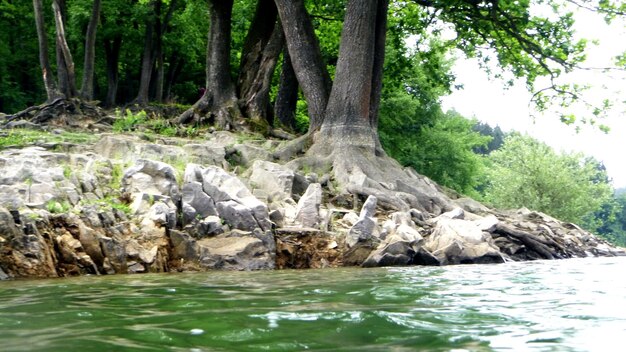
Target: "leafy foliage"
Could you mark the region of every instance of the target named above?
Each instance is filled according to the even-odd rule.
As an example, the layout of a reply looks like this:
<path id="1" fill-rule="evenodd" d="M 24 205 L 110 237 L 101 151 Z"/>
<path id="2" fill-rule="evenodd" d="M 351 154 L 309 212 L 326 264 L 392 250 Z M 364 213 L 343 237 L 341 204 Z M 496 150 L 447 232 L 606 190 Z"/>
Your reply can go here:
<path id="1" fill-rule="evenodd" d="M 581 154 L 559 154 L 545 144 L 530 137 L 518 134 L 512 134 L 506 138 L 502 148 L 489 154 L 489 167 L 486 176 L 487 187 L 485 189 L 484 200 L 499 208 L 514 208 L 525 207 L 544 212 L 563 220 L 594 227 L 591 218 L 611 197 L 612 191 L 605 171 L 598 162 Z"/>

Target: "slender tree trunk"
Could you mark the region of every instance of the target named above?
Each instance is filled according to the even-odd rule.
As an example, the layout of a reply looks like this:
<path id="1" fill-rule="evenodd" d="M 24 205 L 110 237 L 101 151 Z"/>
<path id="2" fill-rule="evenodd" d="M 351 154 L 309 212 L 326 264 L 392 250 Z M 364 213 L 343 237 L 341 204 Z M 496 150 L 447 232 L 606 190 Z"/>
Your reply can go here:
<path id="1" fill-rule="evenodd" d="M 304 5 L 304 0 L 275 0 L 285 34 L 287 46 L 298 81 L 308 104 L 310 123 L 309 132 L 316 131 L 322 125 L 324 114 L 328 101 L 331 81 L 322 58 L 318 41 L 312 23 Z"/>
<path id="2" fill-rule="evenodd" d="M 144 41 L 144 48 L 142 56 L 142 62 L 138 93 L 135 102 L 140 105 L 148 103 L 150 87 L 154 63 L 154 32 L 156 25 L 157 14 L 160 14 L 161 2 L 160 0 L 152 0 L 153 11 L 146 22 L 146 27 Z"/>
<path id="3" fill-rule="evenodd" d="M 96 33 L 100 15 L 101 0 L 94 0 L 91 17 L 88 26 L 86 34 L 83 73 L 80 95 L 84 100 L 93 100 L 94 90 L 94 72 L 95 50 Z"/>
<path id="4" fill-rule="evenodd" d="M 118 69 L 121 45 L 122 43 L 122 38 L 121 34 L 117 34 L 112 40 L 105 40 L 106 67 L 108 87 L 105 102 L 105 107 L 112 107 L 116 104 L 116 100 L 119 78 L 119 69 Z"/>
<path id="5" fill-rule="evenodd" d="M 173 54 L 169 60 L 169 66 L 164 84 L 164 99 L 169 102 L 172 99 L 171 92 L 173 86 L 176 81 L 176 77 L 180 75 L 184 66 L 184 62 L 179 55 Z"/>
<path id="6" fill-rule="evenodd" d="M 33 3 L 35 18 L 39 47 L 39 59 L 41 67 L 44 84 L 46 90 L 47 98 L 49 102 L 59 97 L 60 96 L 55 79 L 53 75 L 48 55 L 48 44 L 45 27 L 42 0 L 33 0 Z"/>
<path id="7" fill-rule="evenodd" d="M 370 123 L 370 113 L 374 64 L 376 27 L 372 24 L 376 23 L 378 1 L 371 1 L 349 0 L 347 5 L 346 12 L 341 38 L 338 61 L 335 78 L 325 115 L 324 123 L 321 128 L 322 134 L 334 144 L 347 144 L 374 150 L 377 143 L 376 133 Z"/>
<path id="8" fill-rule="evenodd" d="M 275 103 L 275 115 L 282 125 L 294 130 L 296 126 L 295 119 L 295 115 L 298 97 L 298 82 L 293 68 L 288 50 L 283 50 L 283 61 L 279 87 Z"/>
<path id="9" fill-rule="evenodd" d="M 242 117 L 238 106 L 236 94 L 236 88 L 230 74 L 231 18 L 232 14 L 233 0 L 209 0 L 210 14 L 210 27 L 208 36 L 205 93 L 195 105 L 176 119 L 178 123 L 202 122 L 206 120 L 215 124 L 218 128 L 227 130 L 237 128 L 235 124 Z"/>
<path id="10" fill-rule="evenodd" d="M 61 0 L 54 0 L 52 6 L 55 19 L 56 33 L 56 40 L 58 51 L 57 57 L 63 60 L 58 60 L 57 64 L 62 72 L 58 75 L 61 82 L 62 91 L 66 98 L 72 98 L 77 96 L 74 63 L 69 47 L 66 40 L 64 21 L 63 16 L 64 2 Z"/>
<path id="11" fill-rule="evenodd" d="M 269 91 L 271 87 L 271 79 L 281 51 L 283 46 L 284 38 L 283 31 L 277 19 L 277 11 L 273 0 L 260 0 L 257 5 L 255 15 L 249 30 L 244 44 L 238 79 L 238 95 L 240 99 L 244 115 L 259 122 L 264 121 L 273 122 L 269 99 Z"/>
<path id="12" fill-rule="evenodd" d="M 155 52 L 156 62 L 155 91 L 155 100 L 162 103 L 164 96 L 164 89 L 165 67 L 163 47 L 163 37 L 166 32 L 168 32 L 169 24 L 177 5 L 177 0 L 171 0 L 169 7 L 164 19 L 161 21 L 159 13 L 156 29 L 157 31 L 155 40 L 156 44 L 156 48 Z"/>

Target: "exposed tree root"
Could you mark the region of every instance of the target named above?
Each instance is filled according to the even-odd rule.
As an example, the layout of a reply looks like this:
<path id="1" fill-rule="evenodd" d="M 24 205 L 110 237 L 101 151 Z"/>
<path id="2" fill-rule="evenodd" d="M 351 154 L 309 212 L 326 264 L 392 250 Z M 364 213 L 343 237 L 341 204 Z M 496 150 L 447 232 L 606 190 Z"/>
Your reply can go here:
<path id="1" fill-rule="evenodd" d="M 75 125 L 79 120 L 81 124 L 87 121 L 99 122 L 106 114 L 104 110 L 92 103 L 76 98 L 69 99 L 61 98 L 54 99 L 54 101 L 40 105 L 30 107 L 22 111 L 12 115 L 7 115 L 6 120 L 5 127 L 13 121 L 20 120 L 25 120 L 35 124 Z"/>
<path id="2" fill-rule="evenodd" d="M 413 208 L 436 215 L 453 208 L 453 204 L 441 188 L 431 181 L 412 170 L 403 168 L 398 162 L 386 155 L 377 142 L 356 144 L 355 141 L 364 141 L 358 138 L 328 138 L 319 134 L 314 137 L 306 135 L 290 142 L 282 149 L 275 153 L 276 160 L 289 160 L 307 148 L 311 141 L 316 140 L 302 157 L 296 158 L 286 165 L 293 169 L 308 169 L 323 174 L 331 172 L 334 180 L 339 191 L 365 197 L 371 195 L 376 196 L 380 205 L 388 209 L 405 210 Z"/>

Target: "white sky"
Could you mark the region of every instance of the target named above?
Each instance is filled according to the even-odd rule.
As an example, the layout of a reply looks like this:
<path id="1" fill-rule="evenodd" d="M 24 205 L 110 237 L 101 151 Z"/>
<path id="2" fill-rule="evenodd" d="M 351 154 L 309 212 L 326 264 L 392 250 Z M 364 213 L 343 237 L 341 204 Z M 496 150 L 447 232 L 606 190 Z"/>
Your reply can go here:
<path id="1" fill-rule="evenodd" d="M 611 131 L 608 135 L 592 127 L 585 127 L 577 134 L 574 128 L 561 123 L 557 112 L 545 113 L 532 120 L 528 104 L 531 96 L 526 90 L 522 82 L 506 90 L 502 81 L 488 79 L 486 74 L 479 68 L 476 60 L 466 59 L 459 57 L 454 69 L 457 79 L 456 83 L 464 84 L 464 89 L 456 92 L 443 99 L 443 110 L 453 109 L 468 117 L 474 117 L 489 124 L 494 128 L 497 124 L 505 131 L 515 130 L 527 133 L 536 138 L 545 142 L 557 150 L 566 151 L 579 151 L 596 158 L 604 163 L 615 188 L 626 187 L 626 115 L 623 104 L 600 123 L 610 126 Z M 600 45 L 596 47 L 589 44 L 588 59 L 584 66 L 595 67 L 607 67 L 612 57 L 626 50 L 626 27 L 624 23 L 615 22 L 609 27 L 598 17 L 582 11 L 576 14 L 577 31 L 582 37 L 600 40 Z M 610 76 L 594 70 L 569 75 L 569 78 L 582 84 L 591 84 L 594 88 L 590 91 L 589 99 L 602 101 L 605 97 L 626 100 L 626 81 L 624 73 Z"/>

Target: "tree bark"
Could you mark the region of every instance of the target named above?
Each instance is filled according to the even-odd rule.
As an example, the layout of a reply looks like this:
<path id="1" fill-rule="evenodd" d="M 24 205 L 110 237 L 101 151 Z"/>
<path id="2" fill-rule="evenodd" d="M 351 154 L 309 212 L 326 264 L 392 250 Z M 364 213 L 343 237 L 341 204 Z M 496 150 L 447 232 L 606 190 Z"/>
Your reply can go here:
<path id="1" fill-rule="evenodd" d="M 95 50 L 95 44 L 97 28 L 100 15 L 101 0 L 94 0 L 91 17 L 88 26 L 86 34 L 83 73 L 80 95 L 84 100 L 93 100 L 94 86 L 94 72 Z"/>
<path id="2" fill-rule="evenodd" d="M 210 16 L 210 26 L 207 47 L 207 53 L 205 93 L 191 108 L 179 116 L 176 121 L 180 123 L 203 122 L 207 119 L 209 123 L 214 123 L 218 128 L 228 130 L 236 128 L 235 122 L 242 117 L 237 103 L 236 88 L 230 74 L 231 18 L 232 14 L 233 0 L 209 0 Z"/>
<path id="3" fill-rule="evenodd" d="M 286 48 L 283 52 L 283 63 L 278 92 L 275 103 L 275 115 L 282 125 L 291 129 L 295 129 L 296 126 L 295 115 L 298 97 L 298 82 L 293 68 L 288 50 Z"/>
<path id="4" fill-rule="evenodd" d="M 345 18 L 342 32 L 334 85 L 333 85 L 321 130 L 322 134 L 333 144 L 346 144 L 374 150 L 377 144 L 377 137 L 376 132 L 370 123 L 370 113 L 374 67 L 375 39 L 376 30 L 375 26 L 379 1 L 369 1 L 349 0 L 347 5 Z"/>
<path id="5" fill-rule="evenodd" d="M 62 92 L 66 98 L 72 98 L 77 96 L 74 63 L 69 47 L 66 40 L 65 29 L 63 15 L 64 3 L 60 0 L 54 0 L 52 6 L 55 20 L 57 51 L 57 62 L 59 73 L 60 87 L 62 88 Z"/>
<path id="6" fill-rule="evenodd" d="M 118 33 L 111 41 L 105 40 L 106 69 L 107 75 L 107 81 L 108 87 L 105 102 L 105 107 L 112 107 L 116 104 L 116 100 L 119 78 L 119 71 L 118 67 L 119 63 L 120 52 L 122 41 L 122 36 Z"/>
<path id="7" fill-rule="evenodd" d="M 273 0 L 260 0 L 257 4 L 255 15 L 247 35 L 244 45 L 238 81 L 238 95 L 241 101 L 242 111 L 246 117 L 261 123 L 267 122 L 272 124 L 272 112 L 270 108 L 269 93 L 271 86 L 271 79 L 281 51 L 283 46 L 284 38 L 283 31 L 277 19 L 277 11 Z"/>
<path id="8" fill-rule="evenodd" d="M 53 74 L 48 55 L 48 44 L 45 27 L 42 0 L 33 0 L 34 13 L 39 45 L 39 59 L 42 71 L 42 74 L 48 102 L 52 101 L 60 96 L 56 82 Z"/>
<path id="9" fill-rule="evenodd" d="M 389 5 L 389 0 L 378 0 L 378 5 L 376 17 L 375 36 L 374 61 L 372 80 L 372 88 L 370 100 L 370 111 L 369 116 L 370 124 L 376 132 L 378 128 L 378 116 L 380 104 L 383 82 L 383 72 L 385 56 L 385 48 L 387 28 L 387 16 Z"/>
<path id="10" fill-rule="evenodd" d="M 172 96 L 171 95 L 171 91 L 173 86 L 176 81 L 176 79 L 181 73 L 184 66 L 184 60 L 174 53 L 171 56 L 169 60 L 169 66 L 165 81 L 164 82 L 164 101 L 171 101 Z"/>
<path id="11" fill-rule="evenodd" d="M 298 81 L 308 104 L 310 123 L 309 132 L 316 131 L 322 124 L 330 90 L 331 81 L 322 58 L 318 41 L 310 18 L 304 5 L 304 0 L 275 0 L 283 27 L 287 46 Z"/>
<path id="12" fill-rule="evenodd" d="M 152 0 L 153 11 L 146 22 L 146 27 L 144 41 L 144 48 L 142 56 L 142 65 L 139 84 L 138 94 L 134 102 L 141 105 L 148 103 L 149 99 L 149 92 L 154 62 L 154 55 L 153 51 L 154 45 L 154 32 L 156 25 L 156 19 L 159 13 L 160 15 L 161 4 L 161 0 Z"/>
<path id="13" fill-rule="evenodd" d="M 164 93 L 164 80 L 165 74 L 163 44 L 163 36 L 168 31 L 169 23 L 177 5 L 177 0 L 171 0 L 168 10 L 163 20 L 161 20 L 159 13 L 157 17 L 155 44 L 156 73 L 154 85 L 155 87 L 155 101 L 162 102 Z"/>

